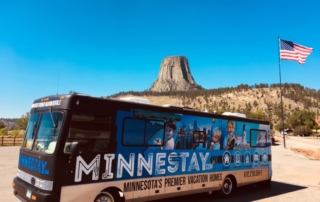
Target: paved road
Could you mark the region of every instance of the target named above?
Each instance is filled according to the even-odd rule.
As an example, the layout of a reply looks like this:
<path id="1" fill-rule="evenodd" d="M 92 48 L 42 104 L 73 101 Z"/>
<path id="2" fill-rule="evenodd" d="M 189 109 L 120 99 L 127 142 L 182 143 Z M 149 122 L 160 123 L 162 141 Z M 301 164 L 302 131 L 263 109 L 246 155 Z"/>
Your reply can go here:
<path id="1" fill-rule="evenodd" d="M 199 194 L 190 196 L 174 198 L 160 201 L 163 202 L 190 201 L 201 201 L 205 202 L 218 201 L 216 202 L 222 201 L 226 202 L 240 200 L 240 201 L 275 202 L 289 201 L 293 202 L 316 201 L 320 201 L 320 161 L 311 160 L 302 155 L 295 153 L 289 149 L 292 147 L 320 148 L 320 141 L 316 140 L 309 140 L 291 137 L 286 140 L 286 150 L 281 142 L 277 145 L 272 146 L 273 157 L 272 155 L 273 171 L 272 186 L 271 190 L 267 190 L 266 188 L 257 186 L 251 186 L 241 187 L 237 189 L 234 195 L 227 199 L 222 199 L 217 196 L 217 191 L 210 195 L 206 194 Z M 18 159 L 19 147 L 0 147 L 0 171 L 1 175 L 0 186 L 0 195 L 1 201 L 12 202 L 17 202 L 20 201 L 13 196 L 11 184 L 13 178 L 16 174 L 17 163 Z"/>
<path id="2" fill-rule="evenodd" d="M 309 138 L 298 137 L 290 136 L 284 140 L 286 144 L 285 143 L 286 148 L 312 148 L 312 149 L 316 148 L 320 148 L 320 138 L 316 138 L 314 139 L 307 137 Z M 283 138 L 281 138 L 281 141 L 283 141 Z"/>
<path id="3" fill-rule="evenodd" d="M 20 146 L 9 146 L 7 147 L 0 147 L 0 176 L 0 197 L 1 201 L 12 202 L 18 202 L 19 200 L 13 195 L 12 182 L 13 178 L 16 176 L 18 159 L 19 151 Z"/>

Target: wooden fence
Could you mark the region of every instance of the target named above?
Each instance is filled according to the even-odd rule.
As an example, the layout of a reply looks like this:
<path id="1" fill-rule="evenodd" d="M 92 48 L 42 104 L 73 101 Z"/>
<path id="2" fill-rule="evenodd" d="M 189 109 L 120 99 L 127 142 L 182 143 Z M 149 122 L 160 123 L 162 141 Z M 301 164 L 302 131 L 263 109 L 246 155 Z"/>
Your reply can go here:
<path id="1" fill-rule="evenodd" d="M 21 146 L 23 139 L 22 137 L 18 137 L 0 136 L 0 146 Z"/>

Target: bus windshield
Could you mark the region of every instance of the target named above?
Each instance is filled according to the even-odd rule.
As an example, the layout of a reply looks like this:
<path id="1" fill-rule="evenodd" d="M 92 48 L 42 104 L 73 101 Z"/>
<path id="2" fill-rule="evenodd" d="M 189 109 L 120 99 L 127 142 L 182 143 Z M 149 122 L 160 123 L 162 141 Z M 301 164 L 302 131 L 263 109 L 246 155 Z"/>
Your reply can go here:
<path id="1" fill-rule="evenodd" d="M 63 114 L 60 112 L 46 112 L 42 114 L 31 114 L 28 124 L 24 142 L 22 146 L 23 147 L 36 151 L 50 154 L 54 152 L 56 144 L 60 131 L 63 118 Z"/>

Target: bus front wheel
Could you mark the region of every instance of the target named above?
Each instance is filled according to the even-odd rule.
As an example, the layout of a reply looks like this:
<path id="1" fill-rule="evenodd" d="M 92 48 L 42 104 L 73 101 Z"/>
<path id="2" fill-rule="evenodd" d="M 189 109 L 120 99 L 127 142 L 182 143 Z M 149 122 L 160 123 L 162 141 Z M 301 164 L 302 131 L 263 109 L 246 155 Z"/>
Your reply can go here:
<path id="1" fill-rule="evenodd" d="M 94 202 L 120 202 L 120 198 L 119 194 L 115 191 L 109 191 L 111 192 L 105 191 L 103 192 L 101 192 L 96 198 Z"/>
<path id="2" fill-rule="evenodd" d="M 221 189 L 221 193 L 222 197 L 229 197 L 233 192 L 236 186 L 234 179 L 230 176 L 227 176 L 223 181 Z"/>

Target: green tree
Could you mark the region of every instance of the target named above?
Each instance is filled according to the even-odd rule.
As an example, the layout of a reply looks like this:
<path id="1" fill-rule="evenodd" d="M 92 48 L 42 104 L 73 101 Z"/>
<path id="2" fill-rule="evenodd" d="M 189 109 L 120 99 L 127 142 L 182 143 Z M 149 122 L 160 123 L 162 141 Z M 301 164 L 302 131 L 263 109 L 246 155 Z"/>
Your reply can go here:
<path id="1" fill-rule="evenodd" d="M 5 128 L 5 125 L 3 121 L 0 121 L 0 129 Z"/>
<path id="2" fill-rule="evenodd" d="M 0 136 L 7 136 L 8 135 L 8 131 L 4 128 L 0 128 Z"/>
<path id="3" fill-rule="evenodd" d="M 299 133 L 309 134 L 312 132 L 311 130 L 316 127 L 315 116 L 315 112 L 304 110 L 300 110 L 302 111 L 294 111 L 287 120 L 288 125 L 289 123 L 290 128 L 294 129 L 294 130 L 296 134 Z"/>
<path id="4" fill-rule="evenodd" d="M 19 130 L 25 130 L 27 126 L 28 120 L 29 122 L 30 113 L 28 112 L 24 115 L 22 115 L 20 119 L 16 120 L 17 128 Z"/>
<path id="5" fill-rule="evenodd" d="M 259 109 L 254 112 L 248 112 L 247 117 L 250 118 L 262 120 L 268 120 L 267 116 L 262 112 L 263 111 Z"/>
<path id="6" fill-rule="evenodd" d="M 283 125 L 282 121 L 282 120 L 278 122 L 279 123 L 275 125 L 275 129 L 279 131 L 282 131 L 284 127 L 286 130 L 286 128 L 290 128 L 290 125 L 286 122 L 285 121 Z"/>

